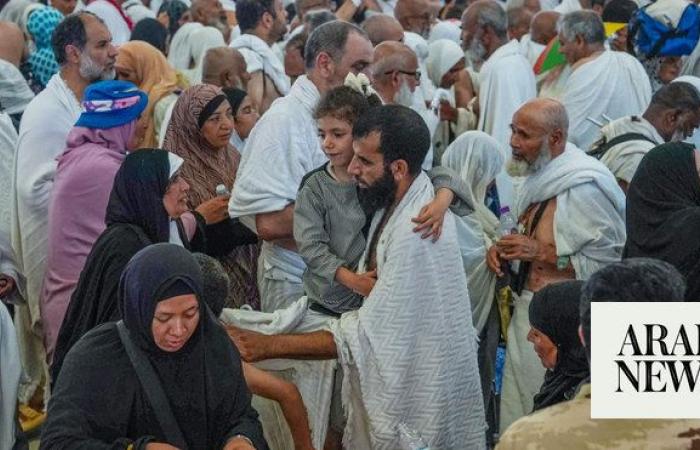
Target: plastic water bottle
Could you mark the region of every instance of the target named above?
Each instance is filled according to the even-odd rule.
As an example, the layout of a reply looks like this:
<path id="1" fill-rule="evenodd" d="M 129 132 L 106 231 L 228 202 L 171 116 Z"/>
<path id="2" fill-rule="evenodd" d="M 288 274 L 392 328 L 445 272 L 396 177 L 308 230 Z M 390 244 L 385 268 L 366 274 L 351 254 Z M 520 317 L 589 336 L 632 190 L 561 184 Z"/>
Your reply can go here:
<path id="1" fill-rule="evenodd" d="M 500 209 L 500 222 L 498 230 L 499 236 L 502 237 L 511 234 L 518 234 L 518 228 L 517 221 L 511 213 L 509 207 L 505 206 Z"/>
<path id="2" fill-rule="evenodd" d="M 397 427 L 399 434 L 400 442 L 402 450 L 431 450 L 422 438 L 419 432 L 415 430 L 410 428 L 406 423 L 402 422 Z"/>

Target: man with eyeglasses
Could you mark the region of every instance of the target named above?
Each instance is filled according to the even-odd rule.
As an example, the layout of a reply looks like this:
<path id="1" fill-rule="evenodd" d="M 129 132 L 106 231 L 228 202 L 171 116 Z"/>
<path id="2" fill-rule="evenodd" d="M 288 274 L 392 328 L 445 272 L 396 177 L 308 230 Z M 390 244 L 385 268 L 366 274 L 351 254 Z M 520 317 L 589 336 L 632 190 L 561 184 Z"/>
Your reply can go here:
<path id="1" fill-rule="evenodd" d="M 372 84 L 384 104 L 396 104 L 412 108 L 423 118 L 432 136 L 438 124 L 438 118 L 422 104 L 417 104 L 414 100 L 416 91 L 422 82 L 418 59 L 415 53 L 405 44 L 394 41 L 385 41 L 375 47 L 372 69 Z M 433 157 L 433 150 L 431 146 L 422 167 L 427 170 L 432 167 Z"/>

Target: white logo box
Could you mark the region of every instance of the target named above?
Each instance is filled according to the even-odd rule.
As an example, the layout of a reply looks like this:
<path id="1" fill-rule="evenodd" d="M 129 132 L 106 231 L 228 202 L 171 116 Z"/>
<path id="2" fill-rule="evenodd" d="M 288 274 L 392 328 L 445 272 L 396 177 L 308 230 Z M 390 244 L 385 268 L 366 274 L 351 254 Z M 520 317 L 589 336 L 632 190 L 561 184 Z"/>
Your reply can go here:
<path id="1" fill-rule="evenodd" d="M 628 418 L 632 419 L 655 418 L 677 419 L 686 418 L 700 418 L 700 333 L 700 303 L 659 302 L 655 303 L 628 303 L 594 302 L 592 306 L 591 333 L 592 344 L 591 367 L 592 397 L 591 418 Z M 675 353 L 675 355 L 665 354 L 661 342 L 666 344 L 665 353 Z M 662 338 L 664 326 L 667 334 Z"/>

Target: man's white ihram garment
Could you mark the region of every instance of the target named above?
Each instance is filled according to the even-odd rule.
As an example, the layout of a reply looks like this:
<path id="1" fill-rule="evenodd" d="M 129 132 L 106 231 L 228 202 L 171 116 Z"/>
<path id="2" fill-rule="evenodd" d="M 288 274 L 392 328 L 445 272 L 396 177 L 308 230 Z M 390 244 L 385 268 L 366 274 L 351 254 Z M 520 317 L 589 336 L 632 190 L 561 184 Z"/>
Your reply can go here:
<path id="1" fill-rule="evenodd" d="M 12 449 L 15 442 L 16 430 L 16 416 L 18 387 L 22 368 L 21 364 L 15 331 L 11 318 L 5 306 L 0 305 L 0 359 L 2 363 L 0 367 L 0 449 Z"/>
<path id="2" fill-rule="evenodd" d="M 288 94 L 290 89 L 290 84 L 289 77 L 286 75 L 283 63 L 275 54 L 270 46 L 264 41 L 258 37 L 250 34 L 243 34 L 231 42 L 230 47 L 237 49 L 243 56 L 247 65 L 247 71 L 251 74 L 262 70 L 264 75 L 271 79 L 279 93 L 284 96 Z"/>
<path id="3" fill-rule="evenodd" d="M 446 214 L 442 236 L 436 244 L 422 238 L 412 230 L 411 220 L 433 197 L 433 187 L 427 175 L 420 173 L 385 225 L 376 248 L 378 281 L 360 309 L 343 314 L 339 320 L 330 323 L 343 373 L 342 399 L 347 421 L 343 441 L 345 448 L 362 449 L 401 449 L 397 427 L 402 423 L 418 431 L 429 446 L 436 449 L 484 449 L 485 423 L 477 361 L 477 343 L 470 310 L 466 279 L 459 254 L 454 218 L 450 213 Z M 382 211 L 374 216 L 370 237 L 376 232 Z M 367 269 L 367 249 L 360 263 L 360 271 Z"/>
<path id="4" fill-rule="evenodd" d="M 255 366 L 296 384 L 305 405 L 312 434 L 312 441 L 314 448 L 321 449 L 325 441 L 328 426 L 334 382 L 334 376 L 337 362 L 333 360 L 306 361 L 302 360 L 276 359 L 256 363 Z M 327 322 L 335 319 L 308 309 L 308 302 L 305 295 L 289 306 L 271 313 L 260 312 L 247 309 L 224 309 L 220 318 L 226 324 L 270 335 L 274 334 L 301 333 L 316 331 L 325 328 Z M 279 406 L 273 401 L 254 396 L 253 400 L 254 406 L 259 413 L 265 436 L 271 448 L 278 450 L 295 450 L 294 442 Z"/>
<path id="5" fill-rule="evenodd" d="M 41 339 L 39 300 L 45 269 L 47 250 L 48 204 L 57 164 L 56 158 L 65 148 L 67 135 L 81 113 L 80 103 L 58 73 L 51 78 L 46 88 L 30 102 L 25 111 L 21 123 L 14 169 L 12 221 L 12 244 L 20 271 L 26 278 L 26 291 L 21 294 L 28 304 L 19 306 L 16 311 L 15 321 L 19 338 L 20 352 L 24 369 L 29 378 L 28 385 L 23 385 L 20 395 L 20 401 L 27 402 L 40 382 L 43 372 L 43 343 Z"/>
<path id="6" fill-rule="evenodd" d="M 643 157 L 653 148 L 665 142 L 652 124 L 642 117 L 638 116 L 629 116 L 612 121 L 601 129 L 601 135 L 609 141 L 618 136 L 629 133 L 641 134 L 651 140 L 651 142 L 644 140 L 632 140 L 623 142 L 610 148 L 600 160 L 613 174 L 615 178 L 630 183 Z"/>
<path id="7" fill-rule="evenodd" d="M 519 189 L 516 205 L 516 213 L 519 217 L 528 206 L 555 197 L 557 202 L 553 220 L 557 256 L 569 257 L 577 279 L 586 280 L 596 271 L 608 264 L 620 260 L 626 237 L 625 222 L 625 196 L 611 172 L 599 161 L 587 155 L 572 144 L 567 144 L 565 152 L 554 158 L 537 173 L 526 177 Z M 543 380 L 544 370 L 532 346 L 526 339 L 529 328 L 528 309 L 533 295 L 532 291 L 524 291 L 514 300 L 514 311 L 508 330 L 507 354 L 503 378 L 503 388 L 501 400 L 501 431 L 505 430 L 514 421 L 532 411 L 534 394 L 538 392 Z"/>
<path id="8" fill-rule="evenodd" d="M 130 40 L 131 30 L 115 5 L 105 0 L 96 0 L 86 5 L 85 10 L 93 13 L 103 20 L 108 29 L 111 33 L 114 45 L 120 45 Z"/>
<path id="9" fill-rule="evenodd" d="M 277 99 L 256 125 L 248 138 L 238 171 L 235 187 L 229 205 L 230 217 L 240 217 L 244 224 L 255 230 L 254 218 L 257 214 L 280 211 L 295 201 L 299 185 L 307 173 L 325 163 L 327 159 L 320 146 L 313 111 L 320 98 L 319 90 L 304 74 L 296 80 L 288 95 Z M 306 267 L 299 254 L 264 240 L 261 250 L 258 281 L 261 292 L 261 304 L 263 311 L 270 312 L 287 306 L 300 298 L 303 294 L 301 278 Z"/>
<path id="10" fill-rule="evenodd" d="M 589 149 L 600 132 L 599 127 L 587 119 L 591 118 L 599 122 L 605 123 L 604 114 L 611 120 L 626 116 L 643 114 L 651 99 L 651 85 L 647 74 L 639 61 L 627 53 L 607 50 L 596 57 L 579 65 L 575 64 L 573 71 L 566 82 L 561 100 L 565 107 L 569 116 L 569 141 L 583 149 Z"/>
<path id="11" fill-rule="evenodd" d="M 536 82 L 533 70 L 526 58 L 522 55 L 520 43 L 512 39 L 509 43 L 496 50 L 481 67 L 480 73 L 479 103 L 480 113 L 477 129 L 485 132 L 493 137 L 500 143 L 505 155 L 505 149 L 510 148 L 510 126 L 514 113 L 526 102 L 536 97 Z M 497 185 L 501 206 L 513 206 L 513 182 L 504 169 L 497 178 Z"/>
<path id="12" fill-rule="evenodd" d="M 517 217 L 521 215 L 529 205 L 556 197 L 557 201 L 554 217 L 554 236 L 558 256 L 569 256 L 578 280 L 586 280 L 593 273 L 608 264 L 620 260 L 626 238 L 625 219 L 625 196 L 611 172 L 599 161 L 589 156 L 569 142 L 564 152 L 552 160 L 536 174 L 527 176 L 520 187 L 516 204 Z"/>

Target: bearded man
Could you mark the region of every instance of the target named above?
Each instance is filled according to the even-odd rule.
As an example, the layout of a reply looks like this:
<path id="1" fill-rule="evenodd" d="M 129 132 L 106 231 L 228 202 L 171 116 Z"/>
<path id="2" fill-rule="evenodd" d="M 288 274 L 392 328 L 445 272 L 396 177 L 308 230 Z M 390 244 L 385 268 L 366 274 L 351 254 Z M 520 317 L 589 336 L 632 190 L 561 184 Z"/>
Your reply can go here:
<path id="1" fill-rule="evenodd" d="M 518 418 L 533 411 L 533 396 L 538 392 L 543 380 L 544 369 L 526 337 L 529 330 L 528 307 L 534 293 L 553 282 L 570 279 L 584 280 L 606 264 L 620 260 L 626 237 L 624 219 L 625 197 L 611 172 L 599 161 L 567 142 L 568 118 L 564 106 L 554 99 L 536 99 L 525 104 L 513 116 L 511 141 L 512 157 L 507 163 L 507 172 L 514 177 L 524 177 L 515 202 L 515 207 L 523 233 L 504 236 L 487 252 L 487 264 L 499 277 L 504 275 L 509 261 L 519 261 L 518 271 L 513 284 L 516 292 L 513 316 L 509 324 L 501 406 L 501 431 Z"/>
<path id="2" fill-rule="evenodd" d="M 479 115 L 477 129 L 491 135 L 500 143 L 503 149 L 507 148 L 510 131 L 508 122 L 513 113 L 528 100 L 536 97 L 536 83 L 534 73 L 528 61 L 522 54 L 520 44 L 515 40 L 507 40 L 507 16 L 500 4 L 494 0 L 480 0 L 471 4 L 462 17 L 462 47 L 466 52 L 474 67 L 480 67 L 480 85 L 478 97 Z M 513 195 L 511 181 L 503 172 L 497 179 L 499 195 L 502 205 L 512 205 Z"/>

